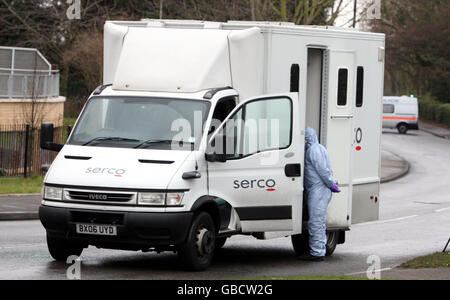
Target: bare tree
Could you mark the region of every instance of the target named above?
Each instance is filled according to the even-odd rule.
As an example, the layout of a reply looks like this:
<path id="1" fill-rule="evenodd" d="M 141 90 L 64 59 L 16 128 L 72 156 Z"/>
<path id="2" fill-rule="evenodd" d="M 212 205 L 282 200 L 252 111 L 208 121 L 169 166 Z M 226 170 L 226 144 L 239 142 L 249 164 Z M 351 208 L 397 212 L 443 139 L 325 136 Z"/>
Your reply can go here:
<path id="1" fill-rule="evenodd" d="M 254 19 L 261 20 L 268 18 L 270 19 L 275 18 L 283 22 L 291 22 L 296 24 L 309 25 L 313 24 L 320 25 L 332 25 L 341 12 L 343 7 L 344 0 L 298 0 L 294 1 L 288 0 L 251 0 L 250 3 L 253 12 L 252 16 Z"/>
<path id="2" fill-rule="evenodd" d="M 372 31 L 386 33 L 386 66 L 385 91 L 389 94 L 411 94 L 422 95 L 429 93 L 443 100 L 450 101 L 449 93 L 450 85 L 450 50 L 448 46 L 450 42 L 450 6 L 447 0 L 383 0 L 381 20 L 365 20 Z"/>
<path id="3" fill-rule="evenodd" d="M 22 110 L 23 119 L 25 124 L 29 124 L 32 130 L 39 128 L 44 116 L 43 115 L 43 101 L 40 94 L 45 92 L 45 88 L 44 86 L 45 82 L 41 76 L 38 71 L 38 56 L 37 52 L 33 52 L 33 70 L 31 74 L 27 74 L 26 80 L 31 77 L 31 83 L 29 80 L 27 83 L 27 90 L 24 91 L 26 100 L 27 102 L 23 103 Z"/>
<path id="4" fill-rule="evenodd" d="M 44 117 L 44 106 L 45 104 L 42 96 L 45 96 L 46 90 L 45 81 L 39 73 L 38 66 L 38 52 L 33 52 L 32 73 L 25 76 L 27 89 L 23 91 L 24 93 L 25 99 L 22 105 L 22 110 L 23 120 L 26 125 L 29 125 L 29 130 L 26 134 L 30 137 L 24 142 L 27 142 L 26 148 L 29 150 L 25 152 L 28 167 L 24 172 L 25 178 L 29 173 L 29 168 L 33 166 L 33 162 L 39 160 L 36 150 L 35 144 L 38 139 L 38 132 L 37 130 L 42 122 Z M 31 81 L 27 80 L 31 77 Z M 44 76 L 48 76 L 48 72 L 47 74 Z"/>
<path id="5" fill-rule="evenodd" d="M 103 32 L 96 30 L 89 30 L 91 31 L 86 31 L 79 34 L 72 44 L 70 48 L 66 49 L 63 60 L 64 65 L 70 66 L 77 69 L 86 85 L 89 90 L 94 90 L 97 86 L 101 84 L 102 80 L 103 50 Z"/>

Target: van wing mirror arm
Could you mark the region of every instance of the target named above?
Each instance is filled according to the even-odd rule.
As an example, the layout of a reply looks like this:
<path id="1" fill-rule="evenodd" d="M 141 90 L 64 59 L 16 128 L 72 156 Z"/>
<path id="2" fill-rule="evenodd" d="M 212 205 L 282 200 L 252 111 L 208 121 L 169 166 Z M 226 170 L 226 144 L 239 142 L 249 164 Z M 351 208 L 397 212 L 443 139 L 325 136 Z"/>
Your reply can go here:
<path id="1" fill-rule="evenodd" d="M 46 147 L 43 147 L 41 146 L 42 149 L 58 152 L 60 152 L 62 150 L 63 146 L 62 144 L 55 143 L 51 142 L 47 142 L 45 146 Z"/>

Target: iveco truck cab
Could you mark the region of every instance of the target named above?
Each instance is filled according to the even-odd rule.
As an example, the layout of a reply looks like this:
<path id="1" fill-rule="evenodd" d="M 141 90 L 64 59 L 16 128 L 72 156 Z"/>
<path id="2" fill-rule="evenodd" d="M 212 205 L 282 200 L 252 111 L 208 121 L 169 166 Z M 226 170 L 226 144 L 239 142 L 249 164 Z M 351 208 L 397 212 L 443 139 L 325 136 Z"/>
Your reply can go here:
<path id="1" fill-rule="evenodd" d="M 151 251 L 176 251 L 189 269 L 200 270 L 208 268 L 216 249 L 222 247 L 228 237 L 238 234 L 250 235 L 260 239 L 291 237 L 296 253 L 308 252 L 306 228 L 307 217 L 303 192 L 303 166 L 306 125 L 315 128 L 322 144 L 328 148 L 334 174 L 342 192 L 333 196 L 327 214 L 328 254 L 332 253 L 337 244 L 345 242 L 345 233 L 355 223 L 376 220 L 378 216 L 380 145 L 384 56 L 384 35 L 333 28 L 297 26 L 289 23 L 245 22 L 214 23 L 197 21 L 143 20 L 138 22 L 108 21 L 105 25 L 103 84 L 94 91 L 87 101 L 65 145 L 53 143 L 53 124 L 42 124 L 41 147 L 59 152 L 45 177 L 39 217 L 46 230 L 49 252 L 57 260 L 66 260 L 69 255 L 80 255 L 87 246 L 115 249 Z"/>

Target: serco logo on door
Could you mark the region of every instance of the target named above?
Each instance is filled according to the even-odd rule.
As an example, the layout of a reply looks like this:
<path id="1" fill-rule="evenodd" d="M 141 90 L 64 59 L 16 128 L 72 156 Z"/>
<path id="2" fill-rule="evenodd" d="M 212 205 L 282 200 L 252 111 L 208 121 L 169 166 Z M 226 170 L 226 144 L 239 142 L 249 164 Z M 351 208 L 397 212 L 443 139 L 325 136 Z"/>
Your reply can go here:
<path id="1" fill-rule="evenodd" d="M 87 168 L 85 172 L 85 173 L 98 174 L 107 174 L 112 175 L 116 177 L 121 177 L 125 174 L 126 170 L 122 169 L 112 168 Z"/>
<path id="2" fill-rule="evenodd" d="M 237 180 L 233 181 L 233 188 L 236 189 L 252 189 L 254 188 L 267 189 L 267 191 L 275 191 L 276 183 L 274 179 L 250 179 L 246 180 L 240 180 L 242 181 Z"/>

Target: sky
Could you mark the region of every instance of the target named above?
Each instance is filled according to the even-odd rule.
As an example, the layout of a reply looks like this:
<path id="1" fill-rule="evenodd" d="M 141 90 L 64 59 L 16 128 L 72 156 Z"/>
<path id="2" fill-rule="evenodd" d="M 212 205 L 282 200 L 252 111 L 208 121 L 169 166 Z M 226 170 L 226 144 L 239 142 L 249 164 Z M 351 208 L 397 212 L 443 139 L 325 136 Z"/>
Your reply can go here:
<path id="1" fill-rule="evenodd" d="M 354 0 L 344 0 L 343 6 L 344 8 L 342 11 L 341 15 L 336 19 L 335 24 L 336 26 L 343 27 L 351 27 L 352 25 L 353 14 L 354 4 Z M 363 8 L 372 0 L 357 0 L 357 3 L 358 15 L 362 12 Z"/>

